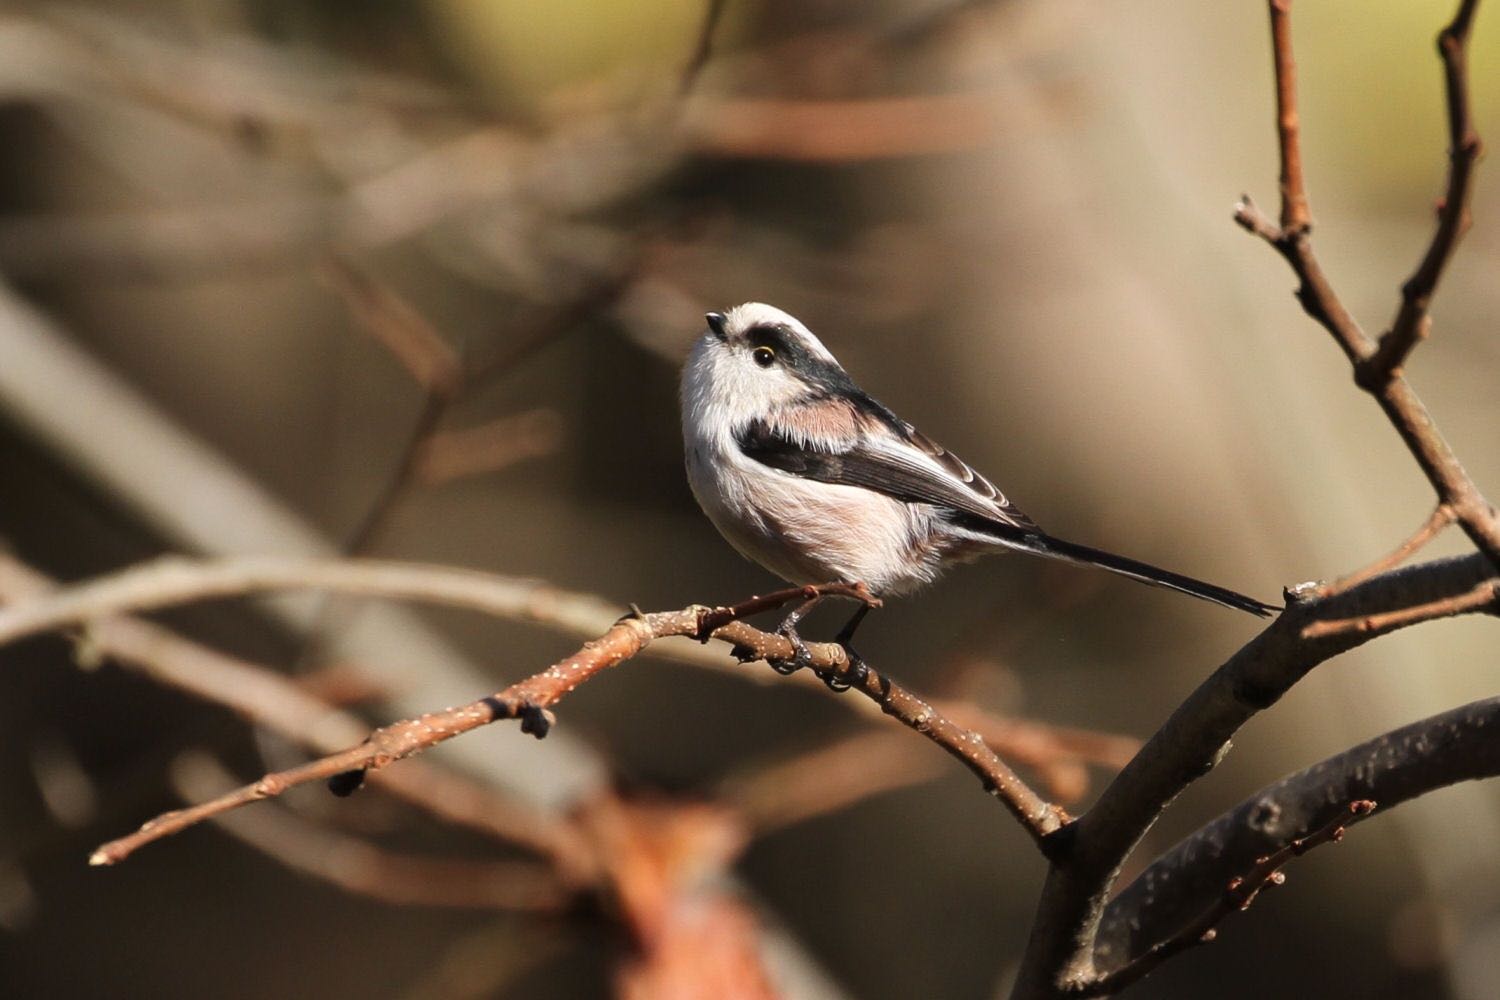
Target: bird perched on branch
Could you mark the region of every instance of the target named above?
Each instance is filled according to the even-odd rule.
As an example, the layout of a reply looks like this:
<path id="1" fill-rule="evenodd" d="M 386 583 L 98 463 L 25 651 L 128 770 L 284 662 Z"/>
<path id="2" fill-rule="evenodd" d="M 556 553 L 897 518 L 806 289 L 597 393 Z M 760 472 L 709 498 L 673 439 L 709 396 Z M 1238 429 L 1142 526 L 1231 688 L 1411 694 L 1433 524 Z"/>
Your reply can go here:
<path id="1" fill-rule="evenodd" d="M 693 346 L 682 376 L 682 417 L 688 479 L 699 504 L 724 537 L 742 554 L 791 583 L 862 582 L 877 595 L 901 595 L 933 581 L 947 566 L 991 552 L 1012 550 L 1104 569 L 1127 577 L 1264 617 L 1277 608 L 1231 590 L 1047 534 L 984 477 L 862 390 L 818 339 L 799 320 L 772 306 L 748 302 L 723 313 L 707 313 L 707 329 Z M 793 668 L 808 658 L 795 626 L 821 598 L 814 597 L 789 614 L 779 629 L 799 652 Z M 866 604 L 843 629 L 837 640 L 845 646 L 867 610 Z"/>

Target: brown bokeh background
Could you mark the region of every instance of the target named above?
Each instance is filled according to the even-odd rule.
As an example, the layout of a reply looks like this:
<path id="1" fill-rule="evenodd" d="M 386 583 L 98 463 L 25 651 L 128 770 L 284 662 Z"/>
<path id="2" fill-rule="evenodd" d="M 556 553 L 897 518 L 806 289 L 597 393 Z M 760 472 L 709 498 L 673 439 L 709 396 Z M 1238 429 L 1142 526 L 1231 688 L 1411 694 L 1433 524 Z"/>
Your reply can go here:
<path id="1" fill-rule="evenodd" d="M 1344 573 L 1391 547 L 1427 515 L 1430 491 L 1327 337 L 1299 312 L 1283 262 L 1229 221 L 1242 189 L 1274 203 L 1276 170 L 1267 32 L 1261 3 L 726 3 L 703 69 L 680 94 L 705 10 L 696 2 L 142 3 L 14 3 L 0 19 L 0 533 L 13 552 L 58 578 L 79 578 L 165 552 L 304 552 L 346 545 L 378 511 L 362 551 L 524 575 L 650 609 L 735 600 L 772 585 L 717 537 L 685 489 L 677 425 L 676 369 L 706 310 L 758 298 L 801 316 L 871 392 L 985 472 L 1053 532 L 1271 598 L 1286 584 Z M 388 905 L 340 893 L 207 827 L 106 871 L 84 866 L 92 846 L 177 803 L 167 773 L 181 751 L 208 748 L 246 778 L 299 759 L 287 743 L 117 669 L 78 670 L 67 643 L 51 638 L 0 651 L 0 992 L 12 997 L 240 997 L 595 996 L 618 949 L 607 923 Z M 956 766 L 941 777 L 757 839 L 736 868 L 740 890 L 779 937 L 786 989 L 802 996 L 1000 996 L 1022 948 L 1044 866 L 1019 830 Z M 1291 868 L 1289 884 L 1132 992 L 1139 996 L 1486 997 L 1500 974 L 1500 798 L 1472 784 L 1405 806 Z M 871 617 L 860 650 L 916 690 L 958 692 L 994 711 L 1142 736 L 1256 627 L 1250 619 L 1116 579 L 1018 558 L 980 563 Z M 1431 45 L 1448 3 L 1305 0 L 1295 12 L 1309 183 L 1324 262 L 1366 328 L 1380 328 L 1428 236 L 1445 163 L 1439 66 Z M 594 681 L 563 706 L 558 733 L 540 745 L 497 726 L 451 744 L 452 763 L 553 803 L 611 780 L 638 793 L 703 798 L 734 771 L 816 747 L 857 724 L 830 696 L 644 659 Z M 1323 667 L 1243 731 L 1226 763 L 1174 805 L 1142 850 L 1161 849 L 1272 779 L 1384 730 L 1494 692 L 1493 622 L 1465 619 L 1401 633 Z M 1478 483 L 1500 483 L 1495 437 L 1500 200 L 1482 164 L 1472 229 L 1450 271 L 1411 376 Z M 576 647 L 576 638 L 457 613 L 424 611 L 393 626 L 413 644 L 391 648 L 372 722 L 452 703 L 527 675 Z M 431 403 L 340 297 L 336 260 L 404 299 L 450 344 L 472 376 L 439 421 L 448 431 L 508 421 L 467 451 L 481 469 L 383 494 Z M 374 612 L 336 605 L 312 639 L 254 602 L 225 602 L 161 616 L 187 634 L 301 675 L 380 644 L 348 640 Z M 291 802 L 318 822 L 438 856 L 485 857 L 497 848 L 372 795 L 335 803 L 315 788 Z M 1472 45 L 1480 133 L 1500 136 L 1500 20 L 1483 10 Z"/>

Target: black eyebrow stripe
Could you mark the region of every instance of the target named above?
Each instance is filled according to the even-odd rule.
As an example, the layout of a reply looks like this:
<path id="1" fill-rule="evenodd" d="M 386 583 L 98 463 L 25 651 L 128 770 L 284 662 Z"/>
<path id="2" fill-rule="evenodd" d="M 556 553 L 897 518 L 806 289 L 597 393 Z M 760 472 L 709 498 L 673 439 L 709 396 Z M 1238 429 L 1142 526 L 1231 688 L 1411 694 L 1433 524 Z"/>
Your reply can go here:
<path id="1" fill-rule="evenodd" d="M 906 425 L 893 411 L 863 391 L 837 363 L 807 349 L 801 339 L 781 325 L 761 324 L 748 330 L 745 334 L 753 346 L 771 346 L 784 366 L 810 389 L 805 402 L 837 397 L 849 400 L 856 405 L 857 409 L 877 419 L 900 437 L 907 437 Z"/>

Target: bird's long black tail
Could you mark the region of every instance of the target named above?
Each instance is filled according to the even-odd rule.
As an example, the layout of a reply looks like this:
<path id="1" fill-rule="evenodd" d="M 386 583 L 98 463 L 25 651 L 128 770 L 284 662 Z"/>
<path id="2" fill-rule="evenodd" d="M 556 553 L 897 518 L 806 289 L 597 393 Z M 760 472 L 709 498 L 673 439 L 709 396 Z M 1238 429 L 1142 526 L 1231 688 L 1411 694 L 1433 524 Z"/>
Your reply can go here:
<path id="1" fill-rule="evenodd" d="M 1008 546 L 1042 556 L 1104 569 L 1141 582 L 1173 590 L 1228 607 L 1264 617 L 1282 609 L 1221 587 L 1125 557 L 1035 532 L 1002 537 Z"/>

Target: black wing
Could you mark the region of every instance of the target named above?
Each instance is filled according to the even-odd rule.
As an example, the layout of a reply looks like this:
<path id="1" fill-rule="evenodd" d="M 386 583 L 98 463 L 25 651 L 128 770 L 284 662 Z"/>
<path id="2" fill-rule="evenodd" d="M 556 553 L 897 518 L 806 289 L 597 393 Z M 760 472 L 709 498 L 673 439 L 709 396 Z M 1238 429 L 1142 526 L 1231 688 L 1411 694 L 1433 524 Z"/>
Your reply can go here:
<path id="1" fill-rule="evenodd" d="M 864 436 L 836 453 L 810 450 L 779 429 L 757 420 L 737 436 L 739 446 L 747 456 L 772 468 L 817 481 L 866 488 L 909 503 L 922 503 L 943 507 L 1022 533 L 1041 532 L 1037 525 L 1010 503 L 994 486 L 965 463 L 906 424 L 900 424 L 902 438 Z M 912 453 L 913 448 L 931 460 L 931 465 Z"/>
<path id="2" fill-rule="evenodd" d="M 836 453 L 809 450 L 785 433 L 762 422 L 755 422 L 736 438 L 746 456 L 780 471 L 818 481 L 866 488 L 908 503 L 925 503 L 948 509 L 953 522 L 1034 554 L 1100 568 L 1146 583 L 1181 592 L 1215 603 L 1262 616 L 1280 609 L 1246 595 L 1128 558 L 1052 537 L 1044 532 L 988 482 L 960 460 L 903 422 L 890 427 L 903 433 L 899 439 L 885 435 L 861 437 Z M 911 454 L 914 447 L 940 467 L 936 469 Z"/>

